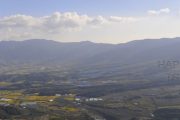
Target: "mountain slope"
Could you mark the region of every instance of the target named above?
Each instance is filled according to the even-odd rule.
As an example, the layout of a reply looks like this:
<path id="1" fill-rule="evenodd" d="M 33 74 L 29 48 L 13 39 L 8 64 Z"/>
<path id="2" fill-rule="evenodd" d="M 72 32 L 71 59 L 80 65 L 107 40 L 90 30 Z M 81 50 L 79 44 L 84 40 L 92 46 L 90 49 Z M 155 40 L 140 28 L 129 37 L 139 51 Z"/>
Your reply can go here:
<path id="1" fill-rule="evenodd" d="M 180 53 L 179 55 L 180 47 L 180 38 L 174 38 L 170 39 L 164 38 L 165 39 L 143 40 L 139 40 L 117 45 L 109 44 L 100 44 L 94 43 L 87 41 L 81 42 L 65 43 L 57 42 L 49 40 L 41 40 L 37 39 L 18 42 L 19 41 L 6 41 L 0 42 L 0 65 L 3 66 L 10 67 L 13 65 L 18 66 L 29 65 L 32 67 L 37 65 L 50 67 L 57 66 L 64 67 L 62 66 L 68 67 L 77 72 L 76 74 L 80 76 L 89 77 L 94 76 L 99 77 L 103 76 L 107 78 L 110 76 L 131 76 L 128 74 L 132 74 L 133 78 L 141 79 L 145 77 L 153 79 L 158 76 L 165 77 L 166 73 L 172 71 L 172 69 L 180 73 L 180 68 L 178 63 L 174 68 L 163 69 L 158 66 L 158 61 L 166 61 L 164 62 L 172 61 L 176 61 L 180 64 Z M 163 66 L 168 68 L 168 65 Z"/>
<path id="2" fill-rule="evenodd" d="M 11 63 L 21 64 L 24 63 L 29 64 L 27 63 L 36 64 L 49 64 L 53 63 L 58 64 L 62 64 L 66 63 L 69 64 L 75 62 L 84 58 L 88 56 L 90 56 L 109 50 L 107 49 L 111 49 L 113 45 L 100 44 L 102 45 L 92 43 L 87 41 L 86 42 L 74 43 L 61 43 L 53 41 L 47 40 L 29 40 L 25 41 L 19 42 L 16 41 L 0 42 L 0 54 L 1 62 L 4 62 L 8 64 Z"/>

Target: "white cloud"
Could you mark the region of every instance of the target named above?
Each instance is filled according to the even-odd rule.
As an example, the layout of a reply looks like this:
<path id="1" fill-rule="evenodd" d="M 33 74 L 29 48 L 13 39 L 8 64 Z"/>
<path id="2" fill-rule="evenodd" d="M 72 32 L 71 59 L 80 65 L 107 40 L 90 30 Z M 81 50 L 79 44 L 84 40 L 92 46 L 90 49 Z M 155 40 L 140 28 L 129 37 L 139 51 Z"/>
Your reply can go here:
<path id="1" fill-rule="evenodd" d="M 98 16 L 93 19 L 90 20 L 92 21 L 89 21 L 89 24 L 96 25 L 100 25 L 108 22 L 108 20 L 102 16 Z"/>
<path id="2" fill-rule="evenodd" d="M 13 28 L 17 29 L 21 28 L 28 29 L 32 28 L 33 29 L 37 28 L 38 29 L 50 30 L 54 29 L 55 30 L 72 29 L 82 27 L 82 26 L 87 24 L 90 21 L 92 21 L 91 18 L 86 15 L 77 15 L 79 14 L 75 13 L 76 12 L 70 13 L 71 12 L 63 13 L 64 14 L 57 12 L 50 16 L 38 17 L 29 16 L 25 15 L 16 15 L 5 17 L 0 19 L 0 29 L 6 28 L 8 27 L 13 29 Z"/>
<path id="3" fill-rule="evenodd" d="M 167 9 L 163 9 L 156 11 L 150 11 L 149 14 L 151 13 L 150 17 L 148 15 L 136 17 L 108 16 L 90 16 L 86 14 L 82 15 L 75 12 L 66 12 L 64 13 L 56 12 L 51 15 L 45 16 L 36 17 L 27 15 L 15 15 L 3 17 L 0 18 L 0 40 L 20 40 L 36 38 L 41 39 L 41 38 L 46 39 L 50 39 L 59 40 L 65 42 L 78 41 L 87 40 L 91 40 L 95 42 L 118 43 L 125 42 L 136 39 L 152 38 L 167 37 L 175 37 L 180 35 L 180 27 L 179 29 L 180 24 L 179 17 L 170 15 L 160 15 L 162 14 L 166 14 L 170 13 L 170 9 L 166 8 Z M 151 16 L 153 14 L 157 17 Z"/>
<path id="4" fill-rule="evenodd" d="M 168 14 L 172 11 L 168 8 L 163 8 L 165 9 L 155 10 L 149 10 L 148 13 L 150 15 L 159 15 L 164 14 Z"/>
<path id="5" fill-rule="evenodd" d="M 124 17 L 114 16 L 110 16 L 109 19 L 109 21 L 114 22 L 124 22 L 122 23 L 127 22 L 133 22 L 139 20 L 140 20 L 140 18 L 130 17 Z"/>
<path id="6" fill-rule="evenodd" d="M 99 16 L 91 17 L 87 15 L 79 15 L 78 13 L 74 12 L 66 12 L 64 13 L 56 12 L 51 15 L 48 16 L 36 17 L 25 15 L 19 15 L 21 14 L 16 15 L 8 16 L 1 18 L 0 19 L 0 31 L 1 39 L 21 39 L 37 37 L 37 38 L 53 36 L 53 34 L 59 34 L 59 35 L 70 32 L 75 31 L 73 32 L 79 31 L 86 27 L 90 27 L 95 28 L 102 25 L 111 23 L 116 22 L 120 22 L 129 21 L 133 20 L 133 18 L 119 17 L 115 16 L 107 17 Z"/>

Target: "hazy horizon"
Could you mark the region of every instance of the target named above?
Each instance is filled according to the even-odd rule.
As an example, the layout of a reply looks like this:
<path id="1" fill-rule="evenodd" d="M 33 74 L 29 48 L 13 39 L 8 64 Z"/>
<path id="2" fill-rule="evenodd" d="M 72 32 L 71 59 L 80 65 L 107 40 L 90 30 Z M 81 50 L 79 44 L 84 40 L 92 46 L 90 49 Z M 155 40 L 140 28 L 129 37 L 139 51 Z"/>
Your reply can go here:
<path id="1" fill-rule="evenodd" d="M 97 42 L 92 40 L 88 40 L 74 41 L 63 41 L 52 39 L 38 38 L 25 39 L 19 40 L 11 39 L 13 40 L 0 40 L 0 42 L 4 42 L 9 41 L 7 42 L 14 41 L 18 41 L 16 42 L 20 41 L 18 42 L 22 41 L 37 40 L 48 40 L 57 42 L 62 43 L 72 43 L 76 42 L 74 43 L 79 42 L 90 42 L 99 44 L 103 43 L 101 44 L 114 44 L 114 45 L 127 43 L 135 41 L 151 40 L 155 40 L 166 39 L 171 39 L 180 38 L 180 37 L 164 37 L 160 38 L 149 38 L 139 39 L 131 40 L 124 42 L 119 43 L 115 43 L 101 42 Z"/>
<path id="2" fill-rule="evenodd" d="M 176 0 L 165 2 L 163 0 L 155 1 L 157 0 L 148 1 L 140 0 L 137 4 L 137 2 L 128 0 L 126 1 L 121 0 L 105 1 L 101 0 L 97 1 L 86 1 L 78 0 L 74 1 L 70 0 L 60 0 L 62 1 L 54 0 L 52 1 L 48 0 L 45 2 L 41 0 L 37 1 L 34 0 L 30 1 L 6 0 L 2 0 L 0 3 L 1 10 L 0 15 L 0 40 L 11 40 L 13 39 L 18 40 L 31 39 L 35 38 L 40 39 L 47 39 L 58 40 L 61 42 L 77 42 L 87 40 L 98 43 L 123 43 L 135 40 L 161 38 L 170 38 L 180 36 L 180 28 L 178 27 L 180 24 L 180 9 L 178 6 L 180 5 L 180 1 Z"/>

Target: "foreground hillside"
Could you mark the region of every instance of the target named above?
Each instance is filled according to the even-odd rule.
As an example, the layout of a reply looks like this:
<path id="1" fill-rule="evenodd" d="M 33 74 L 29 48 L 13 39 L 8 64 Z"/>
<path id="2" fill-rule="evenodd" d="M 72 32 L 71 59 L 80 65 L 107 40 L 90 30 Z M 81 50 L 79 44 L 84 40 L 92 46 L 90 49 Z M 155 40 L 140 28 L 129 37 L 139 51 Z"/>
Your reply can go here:
<path id="1" fill-rule="evenodd" d="M 180 112 L 180 65 L 180 56 L 178 52 L 180 49 L 180 38 L 176 38 L 172 39 L 146 40 L 134 41 L 127 43 L 114 45 L 110 44 L 99 44 L 86 41 L 77 43 L 63 43 L 47 40 L 30 40 L 18 42 L 12 41 L 4 42 L 0 42 L 0 119 L 7 120 L 81 120 L 164 120 L 171 120 L 180 119 L 179 110 Z"/>

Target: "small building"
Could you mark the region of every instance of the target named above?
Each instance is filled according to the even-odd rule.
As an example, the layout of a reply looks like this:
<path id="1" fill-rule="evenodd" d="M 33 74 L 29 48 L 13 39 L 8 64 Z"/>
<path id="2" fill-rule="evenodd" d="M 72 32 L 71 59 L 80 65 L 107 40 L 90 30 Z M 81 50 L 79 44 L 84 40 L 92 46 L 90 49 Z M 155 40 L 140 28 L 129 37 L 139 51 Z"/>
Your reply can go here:
<path id="1" fill-rule="evenodd" d="M 0 101 L 5 101 L 6 102 L 11 101 L 11 99 L 3 98 L 1 98 Z"/>
<path id="2" fill-rule="evenodd" d="M 81 99 L 79 98 L 75 98 L 75 101 L 81 101 Z"/>
<path id="3" fill-rule="evenodd" d="M 55 94 L 55 96 L 59 97 L 63 95 L 60 94 Z"/>

